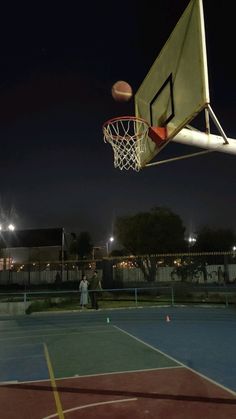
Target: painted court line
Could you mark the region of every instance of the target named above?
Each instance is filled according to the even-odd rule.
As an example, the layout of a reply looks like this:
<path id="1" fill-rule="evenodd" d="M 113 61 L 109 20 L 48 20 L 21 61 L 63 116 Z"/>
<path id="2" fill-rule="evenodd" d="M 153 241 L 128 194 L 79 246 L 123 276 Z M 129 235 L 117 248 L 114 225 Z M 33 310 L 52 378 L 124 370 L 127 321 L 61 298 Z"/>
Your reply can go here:
<path id="1" fill-rule="evenodd" d="M 111 375 L 115 375 L 131 373 L 148 372 L 173 369 L 180 369 L 184 367 L 181 365 L 177 365 L 175 366 L 146 369 L 132 370 L 118 371 L 101 373 L 97 374 L 87 374 L 82 375 L 76 374 L 72 376 L 58 377 L 57 376 L 56 381 L 71 380 L 80 378 L 80 379 L 92 377 L 97 377 Z M 50 381 L 50 379 L 41 379 L 39 380 L 21 381 L 17 381 L 17 383 L 22 384 L 24 384 L 37 383 Z M 12 381 L 8 383 L 10 384 L 14 384 L 16 383 Z"/>
<path id="2" fill-rule="evenodd" d="M 57 378 L 58 382 L 60 380 L 68 380 L 80 378 L 80 379 L 92 377 L 97 377 L 111 375 L 127 374 L 131 373 L 148 372 L 173 369 L 179 369 L 184 367 L 181 365 L 175 365 L 177 366 L 164 367 L 144 369 L 134 370 L 115 371 L 109 372 L 100 373 L 90 374 L 86 374 L 82 375 L 76 374 L 72 376 L 69 376 Z M 46 380 L 41 380 L 44 381 Z"/>
<path id="3" fill-rule="evenodd" d="M 64 416 L 62 407 L 58 391 L 57 392 L 57 388 L 53 370 L 47 346 L 44 342 L 44 348 L 45 356 L 49 372 L 49 374 L 51 382 L 51 386 L 53 390 L 54 397 L 57 411 L 57 415 L 59 418 L 60 419 L 64 419 Z"/>
<path id="4" fill-rule="evenodd" d="M 36 355 L 32 355 L 22 356 L 20 355 L 16 357 L 7 357 L 1 358 L 0 356 L 0 361 L 16 360 L 20 360 L 18 359 L 22 360 L 24 359 L 39 358 L 44 356 L 42 354 L 38 354 Z"/>
<path id="5" fill-rule="evenodd" d="M 170 359 L 183 367 L 189 370 L 195 374 L 217 386 L 228 392 L 233 395 L 236 396 L 236 392 L 224 386 L 210 378 L 199 372 L 193 369 L 181 362 L 177 360 L 171 356 L 165 353 L 151 345 L 147 343 L 133 335 L 117 326 L 114 325 L 113 327 L 125 334 L 131 337 L 137 341 L 141 343 L 159 353 Z"/>
<path id="6" fill-rule="evenodd" d="M 123 399 L 110 401 L 94 403 L 85 405 L 79 406 L 63 411 L 63 413 L 69 413 L 78 410 L 80 410 L 88 408 L 100 406 L 109 404 L 124 403 L 124 402 L 137 401 L 137 398 L 132 398 L 128 399 Z M 45 419 L 49 419 L 54 418 L 58 416 L 58 414 L 52 414 L 52 415 L 42 418 Z"/>
<path id="7" fill-rule="evenodd" d="M 40 342 L 26 343 L 18 343 L 17 346 L 18 344 L 17 348 L 19 347 L 30 346 L 34 346 L 43 345 L 43 340 L 42 342 L 38 341 Z M 11 342 L 9 345 L 4 347 L 6 351 L 6 349 L 11 349 L 13 346 L 15 349 L 15 344 L 11 344 Z"/>
<path id="8" fill-rule="evenodd" d="M 60 331 L 67 330 L 68 330 L 68 326 L 66 326 L 66 324 L 61 325 L 56 323 L 54 328 L 52 325 L 35 325 L 35 328 L 32 324 L 32 327 L 28 327 L 26 324 L 27 330 L 27 332 L 37 332 L 41 330 L 46 331 L 54 330 L 59 329 Z M 10 334 L 14 335 L 15 334 L 24 333 L 24 331 L 20 331 L 18 327 L 17 327 L 13 329 L 15 330 L 4 330 L 4 334 Z M 70 330 L 74 330 L 73 329 L 77 331 L 82 329 L 87 330 L 89 329 L 85 326 L 80 326 L 71 324 L 69 327 Z M 90 328 L 94 328 L 96 327 L 92 327 Z"/>
<path id="9" fill-rule="evenodd" d="M 42 338 L 56 336 L 76 335 L 81 335 L 81 330 L 77 329 L 79 330 L 75 332 L 71 332 L 70 329 L 67 328 L 67 333 L 54 333 L 44 334 L 46 333 L 29 335 L 17 336 L 12 336 L 5 338 L 0 338 L 0 342 L 9 341 L 20 339 L 24 339 L 31 338 L 29 339 L 38 338 Z M 92 333 L 110 333 L 114 332 L 110 329 L 105 329 L 101 331 L 97 330 L 93 330 L 92 332 L 91 331 L 87 329 L 85 334 Z M 55 328 L 50 329 L 53 330 L 55 330 Z"/>
<path id="10" fill-rule="evenodd" d="M 13 380 L 11 381 L 6 381 L 0 382 L 0 386 L 9 385 L 11 385 L 12 383 L 12 385 L 20 383 L 17 381 L 19 380 Z"/>

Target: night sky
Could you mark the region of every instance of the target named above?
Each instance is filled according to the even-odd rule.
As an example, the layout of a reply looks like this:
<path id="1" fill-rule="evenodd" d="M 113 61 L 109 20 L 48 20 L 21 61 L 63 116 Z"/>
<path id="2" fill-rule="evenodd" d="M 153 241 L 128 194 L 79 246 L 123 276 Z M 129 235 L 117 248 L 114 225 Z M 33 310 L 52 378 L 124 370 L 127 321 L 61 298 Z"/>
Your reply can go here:
<path id="1" fill-rule="evenodd" d="M 64 227 L 67 232 L 89 231 L 95 244 L 105 242 L 112 232 L 113 223 L 117 216 L 132 214 L 159 206 L 166 206 L 181 216 L 188 233 L 194 232 L 203 225 L 236 230 L 236 196 L 235 192 L 236 176 L 236 156 L 216 153 L 144 169 L 140 172 L 122 171 L 113 168 L 113 155 L 111 147 L 103 142 L 102 125 L 107 119 L 120 115 L 134 114 L 134 99 L 127 103 L 115 103 L 109 91 L 116 80 L 126 80 L 131 84 L 135 93 L 186 7 L 189 0 L 144 2 L 129 0 L 118 2 L 83 2 L 80 7 L 67 4 L 48 6 L 33 1 L 32 8 L 20 6 L 2 13 L 1 35 L 0 98 L 0 167 L 1 185 L 0 192 L 1 216 L 10 219 L 20 229 Z M 235 33 L 233 2 L 228 2 L 224 8 L 222 2 L 203 1 L 205 20 L 211 105 L 227 136 L 236 139 L 236 70 L 233 58 Z M 168 145 L 158 158 L 165 158 L 199 150 L 173 143 Z"/>

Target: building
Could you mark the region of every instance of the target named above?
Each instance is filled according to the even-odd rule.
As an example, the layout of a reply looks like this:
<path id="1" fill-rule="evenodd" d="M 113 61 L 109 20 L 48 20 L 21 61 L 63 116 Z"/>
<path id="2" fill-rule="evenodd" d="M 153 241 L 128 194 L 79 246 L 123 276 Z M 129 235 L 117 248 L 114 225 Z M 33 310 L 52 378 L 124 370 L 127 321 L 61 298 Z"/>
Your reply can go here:
<path id="1" fill-rule="evenodd" d="M 32 229 L 28 230 L 0 231 L 0 270 L 10 269 L 13 263 L 19 263 L 51 261 L 63 261 L 65 257 L 65 253 L 67 249 L 64 230 L 63 228 L 51 228 L 47 229 Z"/>

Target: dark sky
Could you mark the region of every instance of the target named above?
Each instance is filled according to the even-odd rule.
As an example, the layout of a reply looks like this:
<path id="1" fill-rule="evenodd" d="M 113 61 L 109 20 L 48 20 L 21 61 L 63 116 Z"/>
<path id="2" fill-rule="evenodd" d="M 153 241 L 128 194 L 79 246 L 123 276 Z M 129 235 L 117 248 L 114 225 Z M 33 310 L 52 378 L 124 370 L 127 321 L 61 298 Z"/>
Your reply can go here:
<path id="1" fill-rule="evenodd" d="M 158 206 L 167 206 L 181 216 L 189 233 L 206 224 L 215 227 L 236 229 L 236 196 L 235 192 L 236 176 L 236 156 L 216 153 L 145 169 L 138 173 L 114 169 L 112 149 L 103 142 L 102 123 L 113 116 L 134 114 L 134 99 L 124 104 L 114 102 L 110 93 L 111 86 L 117 80 L 126 80 L 131 84 L 135 93 L 187 5 L 189 0 L 144 2 L 130 0 L 115 2 L 101 2 L 84 2 L 79 6 L 72 6 L 64 2 L 61 6 L 32 2 L 32 9 L 20 5 L 18 9 L 4 11 L 1 27 L 0 106 L 0 174 L 1 178 L 0 199 L 2 216 L 9 216 L 19 229 L 65 227 L 66 231 L 89 231 L 95 243 L 105 242 L 112 232 L 112 225 L 116 216 L 131 214 Z M 236 139 L 236 73 L 232 47 L 235 38 L 233 2 L 227 2 L 227 7 L 222 8 L 222 2 L 204 1 L 211 105 L 227 135 Z M 162 158 L 171 157 L 194 150 L 172 142 L 164 149 Z"/>

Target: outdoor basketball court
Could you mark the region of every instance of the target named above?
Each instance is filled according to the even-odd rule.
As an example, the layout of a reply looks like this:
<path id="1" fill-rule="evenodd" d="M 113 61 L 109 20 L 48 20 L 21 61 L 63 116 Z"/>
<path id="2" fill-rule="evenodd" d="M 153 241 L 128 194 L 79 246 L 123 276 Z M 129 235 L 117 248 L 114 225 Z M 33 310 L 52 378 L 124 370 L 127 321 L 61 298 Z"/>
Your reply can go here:
<path id="1" fill-rule="evenodd" d="M 233 332 L 236 326 L 235 310 L 223 308 L 204 308 L 170 307 L 160 308 L 154 308 L 85 311 L 12 317 L 5 316 L 0 319 L 1 334 L 0 358 L 0 399 L 2 419 L 51 418 L 102 418 L 106 417 L 119 418 L 191 418 L 234 418 L 236 405 L 236 367 L 235 352 L 236 338 Z"/>
<path id="2" fill-rule="evenodd" d="M 148 308 L 73 312 L 0 318 L 0 393 L 1 419 L 98 418 L 120 418 L 231 419 L 236 418 L 236 359 L 235 355 L 236 339 L 236 311 L 229 308 L 192 308 L 156 307 Z M 122 170 L 132 169 L 137 171 L 154 164 L 160 164 L 167 161 L 151 162 L 170 141 L 173 141 L 205 149 L 194 155 L 215 151 L 236 154 L 236 141 L 227 137 L 210 105 L 203 7 L 201 0 L 191 0 L 189 4 L 157 58 L 135 96 L 135 116 L 123 116 L 105 122 L 103 126 L 104 141 L 110 143 L 114 152 L 114 165 Z M 189 125 L 203 111 L 205 131 L 200 131 Z M 219 135 L 211 134 L 210 120 L 218 131 Z M 170 160 L 193 157 L 192 155 L 175 157 Z"/>

